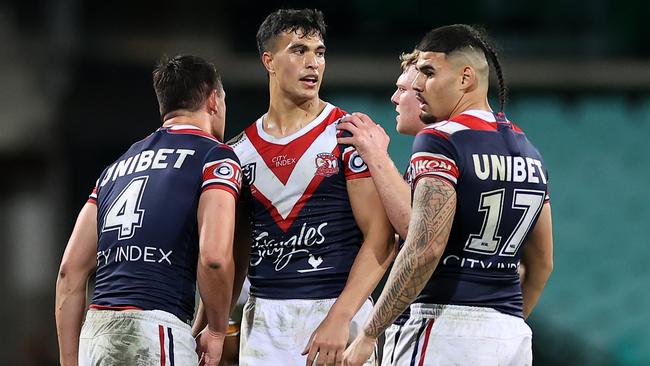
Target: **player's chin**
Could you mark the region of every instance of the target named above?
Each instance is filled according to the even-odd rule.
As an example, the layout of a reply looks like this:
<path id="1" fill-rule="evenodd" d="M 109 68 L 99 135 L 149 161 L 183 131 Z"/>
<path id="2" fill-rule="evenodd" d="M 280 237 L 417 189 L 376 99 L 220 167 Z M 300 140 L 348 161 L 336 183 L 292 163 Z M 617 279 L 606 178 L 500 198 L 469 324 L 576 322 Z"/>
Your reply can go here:
<path id="1" fill-rule="evenodd" d="M 398 133 L 404 133 L 405 127 L 401 122 L 399 114 L 396 119 L 396 123 L 397 121 L 395 128 Z"/>
<path id="2" fill-rule="evenodd" d="M 315 87 L 311 88 L 312 87 L 308 88 L 301 88 L 300 92 L 301 96 L 307 99 L 311 99 L 317 97 L 318 97 L 319 88 Z"/>
<path id="3" fill-rule="evenodd" d="M 426 124 L 429 124 L 437 122 L 437 120 L 436 118 L 433 114 L 425 112 L 426 111 L 421 111 L 420 115 L 419 116 L 420 120 Z"/>

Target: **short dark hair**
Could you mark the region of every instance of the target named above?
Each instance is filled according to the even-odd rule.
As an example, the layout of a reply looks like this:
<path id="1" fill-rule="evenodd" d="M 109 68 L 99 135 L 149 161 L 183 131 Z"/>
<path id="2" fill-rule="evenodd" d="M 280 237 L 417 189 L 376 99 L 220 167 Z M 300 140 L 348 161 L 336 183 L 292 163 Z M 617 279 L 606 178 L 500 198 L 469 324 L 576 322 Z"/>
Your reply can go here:
<path id="1" fill-rule="evenodd" d="M 271 47 L 275 37 L 284 32 L 296 32 L 300 31 L 304 36 L 320 36 L 321 40 L 325 40 L 326 34 L 326 26 L 323 13 L 319 10 L 315 9 L 303 9 L 299 10 L 293 9 L 280 9 L 270 14 L 269 14 L 260 26 L 257 33 L 257 43 L 260 56 Z"/>
<path id="2" fill-rule="evenodd" d="M 223 89 L 220 75 L 214 65 L 199 57 L 190 55 L 178 55 L 170 58 L 163 57 L 153 72 L 153 85 L 158 101 L 160 114 L 163 119 L 166 114 L 178 109 L 197 111 L 212 91 L 216 89 L 219 96 L 223 94 Z"/>
<path id="3" fill-rule="evenodd" d="M 454 24 L 433 29 L 427 33 L 417 46 L 416 49 L 424 52 L 439 52 L 447 54 L 469 47 L 482 50 L 487 61 L 491 63 L 495 70 L 499 85 L 499 97 L 500 111 L 503 111 L 505 107 L 507 90 L 501 65 L 495 47 L 487 35 L 484 29 L 464 24 Z"/>

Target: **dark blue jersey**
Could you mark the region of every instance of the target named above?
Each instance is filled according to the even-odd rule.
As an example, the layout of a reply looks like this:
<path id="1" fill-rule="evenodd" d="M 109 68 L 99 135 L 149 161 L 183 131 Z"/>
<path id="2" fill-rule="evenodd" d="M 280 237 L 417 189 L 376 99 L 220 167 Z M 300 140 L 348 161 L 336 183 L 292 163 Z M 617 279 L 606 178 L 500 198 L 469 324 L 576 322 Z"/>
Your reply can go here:
<path id="1" fill-rule="evenodd" d="M 217 141 L 214 137 L 192 126 L 175 126 L 168 128 L 162 128 L 135 144 L 113 164 L 103 171 L 89 200 L 98 205 L 98 245 L 96 283 L 92 308 L 131 308 L 166 311 L 189 323 L 194 313 L 198 242 L 197 208 L 201 192 L 210 189 L 222 189 L 238 197 L 241 183 L 241 171 L 238 159 L 230 147 Z"/>
<path id="2" fill-rule="evenodd" d="M 548 174 L 540 154 L 518 127 L 505 119 L 498 122 L 492 113 L 483 111 L 468 111 L 449 120 L 427 126 L 416 136 L 408 173 L 408 179 L 414 192 L 418 180 L 423 177 L 433 176 L 444 180 L 455 188 L 457 196 L 457 207 L 447 246 L 433 275 L 415 302 L 490 307 L 502 312 L 521 317 L 523 303 L 519 277 L 517 272 L 523 245 L 536 222 L 543 205 L 548 201 L 547 186 Z"/>
<path id="3" fill-rule="evenodd" d="M 324 110 L 316 119 L 294 134 L 283 138 L 275 138 L 264 132 L 261 117 L 233 141 L 232 145 L 241 160 L 244 172 L 244 186 L 242 198 L 251 201 L 251 250 L 248 276 L 251 284 L 251 294 L 258 297 L 280 299 L 317 299 L 337 297 L 344 288 L 349 272 L 363 240 L 363 236 L 354 219 L 347 191 L 347 180 L 368 177 L 369 173 L 365 164 L 353 147 L 337 143 L 336 122 L 347 113 L 327 103 Z"/>

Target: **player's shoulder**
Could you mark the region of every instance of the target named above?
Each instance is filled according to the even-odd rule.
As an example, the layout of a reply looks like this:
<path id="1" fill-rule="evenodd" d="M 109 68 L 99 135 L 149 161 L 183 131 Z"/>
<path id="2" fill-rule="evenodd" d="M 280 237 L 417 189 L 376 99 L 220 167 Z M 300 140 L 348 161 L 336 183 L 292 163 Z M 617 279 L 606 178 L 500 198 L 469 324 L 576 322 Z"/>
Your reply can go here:
<path id="1" fill-rule="evenodd" d="M 235 149 L 246 141 L 248 140 L 248 138 L 246 134 L 246 130 L 244 130 L 239 133 L 226 142 L 227 146 L 228 146 L 233 149 Z"/>
<path id="2" fill-rule="evenodd" d="M 339 124 L 344 117 L 351 115 L 347 111 L 339 107 L 332 104 L 328 103 L 331 108 L 327 117 L 327 120 L 329 120 L 329 123 L 333 123 L 335 125 Z M 352 133 L 346 130 L 336 130 L 336 138 L 347 137 L 352 137 Z"/>
<path id="3" fill-rule="evenodd" d="M 517 125 L 503 117 L 502 122 L 498 122 L 494 113 L 482 110 L 470 110 L 462 113 L 447 120 L 431 124 L 423 128 L 417 135 L 433 135 L 448 139 L 455 134 L 464 131 L 497 131 L 499 123 L 506 123 L 511 125 L 513 130 L 518 133 L 524 133 Z"/>
<path id="4" fill-rule="evenodd" d="M 495 113 L 483 110 L 469 110 L 452 118 L 448 121 L 452 123 L 460 130 L 487 131 L 497 131 L 499 124 L 505 124 L 510 125 L 514 132 L 523 133 L 523 131 L 516 124 L 509 120 L 503 112 Z"/>
<path id="5" fill-rule="evenodd" d="M 340 119 L 348 115 L 349 115 L 349 113 L 343 109 L 330 103 L 327 103 L 326 110 L 329 108 L 330 109 L 327 117 L 334 122 L 337 123 L 341 120 Z"/>
<path id="6" fill-rule="evenodd" d="M 467 130 L 468 128 L 456 122 L 450 120 L 442 121 L 430 124 L 421 129 L 416 135 L 416 140 L 426 140 L 432 137 L 436 137 L 441 138 L 447 140 L 454 134 L 460 131 Z"/>
<path id="7" fill-rule="evenodd" d="M 261 117 L 249 125 L 243 130 L 226 142 L 227 145 L 232 148 L 237 155 L 240 156 L 249 154 L 253 148 L 253 140 L 260 142 L 260 140 L 258 137 L 257 126 L 258 122 L 262 123 L 261 122 L 262 117 Z"/>
<path id="8" fill-rule="evenodd" d="M 323 102 L 326 104 L 320 114 L 311 122 L 323 126 L 321 125 L 329 126 L 338 124 L 343 117 L 344 117 L 350 114 L 341 108 L 335 105 L 328 102 Z"/>

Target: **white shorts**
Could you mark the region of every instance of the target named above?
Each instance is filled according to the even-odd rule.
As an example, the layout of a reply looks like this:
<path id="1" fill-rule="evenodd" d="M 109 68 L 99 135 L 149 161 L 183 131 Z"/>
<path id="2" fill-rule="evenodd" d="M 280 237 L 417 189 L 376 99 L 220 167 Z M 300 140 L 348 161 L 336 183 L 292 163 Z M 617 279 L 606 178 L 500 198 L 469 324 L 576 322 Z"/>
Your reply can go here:
<path id="1" fill-rule="evenodd" d="M 129 310 L 118 311 L 106 310 L 92 310 L 88 312 L 80 334 L 79 353 L 79 366 L 111 366 L 115 365 L 150 366 L 175 366 L 198 365 L 195 342 L 191 334 L 191 328 L 175 316 L 167 312 L 155 310 L 151 311 Z"/>
<path id="2" fill-rule="evenodd" d="M 384 333 L 385 338 L 384 345 L 382 351 L 382 359 L 381 366 L 391 366 L 394 364 L 395 356 L 395 350 L 401 336 L 403 325 L 391 324 Z"/>
<path id="3" fill-rule="evenodd" d="M 307 356 L 300 355 L 309 341 L 312 334 L 326 316 L 336 299 L 310 300 L 295 299 L 285 300 L 262 299 L 250 296 L 244 308 L 241 331 L 239 365 L 244 366 L 305 366 Z M 350 323 L 350 333 L 348 342 L 350 343 L 362 329 L 365 322 L 372 310 L 372 303 L 367 299 Z M 374 354 L 365 365 L 376 365 L 376 358 Z"/>
<path id="4" fill-rule="evenodd" d="M 501 313 L 490 308 L 448 305 L 424 304 L 412 304 L 411 309 L 411 316 L 401 330 L 401 334 L 396 346 L 392 365 L 432 365 L 515 366 L 532 365 L 532 331 L 522 318 Z"/>

